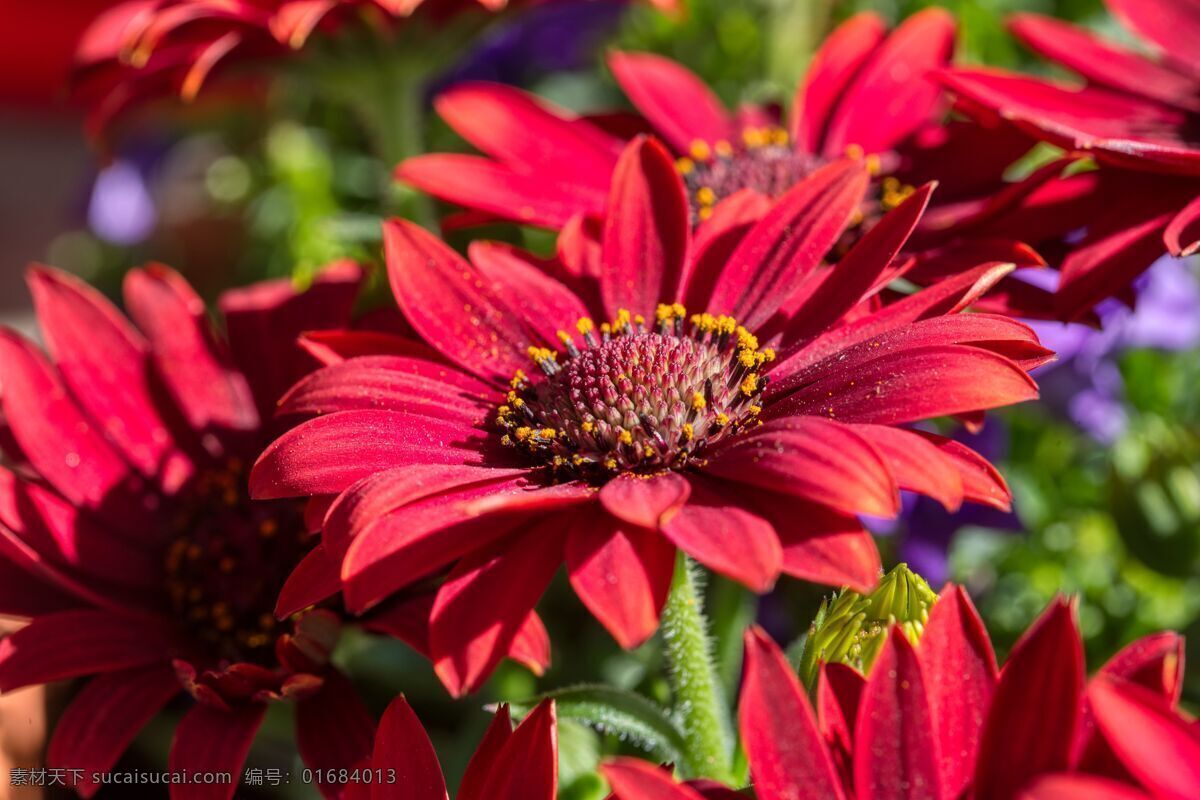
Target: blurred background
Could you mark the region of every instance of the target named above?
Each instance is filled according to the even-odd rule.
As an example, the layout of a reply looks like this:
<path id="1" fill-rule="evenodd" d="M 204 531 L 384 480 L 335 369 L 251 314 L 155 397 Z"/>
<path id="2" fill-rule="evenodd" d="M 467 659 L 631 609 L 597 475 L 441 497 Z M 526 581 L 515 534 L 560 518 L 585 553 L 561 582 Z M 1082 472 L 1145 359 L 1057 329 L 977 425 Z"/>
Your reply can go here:
<path id="1" fill-rule="evenodd" d="M 439 33 L 403 32 L 385 42 L 391 80 L 375 80 L 379 43 L 365 50 L 362 30 L 352 28 L 314 43 L 298 57 L 239 76 L 193 103 L 163 102 L 144 107 L 100 140 L 84 136 L 84 118 L 67 91 L 73 49 L 86 22 L 110 3 L 87 0 L 46 3 L 0 1 L 0 323 L 32 330 L 22 273 L 28 261 L 43 261 L 74 271 L 113 293 L 128 267 L 157 259 L 179 268 L 210 298 L 220 287 L 285 274 L 302 283 L 321 265 L 345 255 L 370 265 L 378 262 L 379 219 L 397 213 L 429 220 L 429 200 L 394 186 L 389 173 L 397 158 L 423 150 L 466 149 L 427 109 L 431 94 L 457 80 L 480 78 L 523 85 L 579 112 L 620 108 L 624 102 L 602 63 L 608 46 L 663 52 L 696 70 L 731 105 L 744 100 L 787 103 L 816 46 L 835 23 L 870 8 L 895 21 L 929 3 L 871 0 L 690 0 L 676 16 L 610 0 L 563 0 L 466 22 Z M 1015 490 L 1014 512 L 948 514 L 926 501 L 908 501 L 900 521 L 876 524 L 887 562 L 904 559 L 936 585 L 950 578 L 967 584 L 1002 653 L 1057 592 L 1080 594 L 1080 618 L 1092 667 L 1124 644 L 1149 631 L 1173 627 L 1189 635 L 1192 664 L 1200 664 L 1200 353 L 1200 285 L 1195 264 L 1163 260 L 1141 282 L 1136 308 L 1105 306 L 1103 333 L 1079 326 L 1041 324 L 1038 331 L 1061 358 L 1039 373 L 1044 402 L 994 415 L 981 433 L 963 439 L 997 462 Z M 502 669 L 483 695 L 462 704 L 449 701 L 426 663 L 398 643 L 351 637 L 338 653 L 379 711 L 401 686 L 430 730 L 453 783 L 489 720 L 481 705 L 589 679 L 663 695 L 653 676 L 660 656 L 653 642 L 633 653 L 622 653 L 585 614 L 563 585 L 555 585 L 541 607 L 558 652 L 571 652 L 540 681 L 517 669 Z M 1097 0 L 960 0 L 940 3 L 959 16 L 961 60 L 1038 71 L 1047 69 L 1006 35 L 1003 19 L 1015 10 L 1053 14 L 1121 36 Z M 745 593 L 718 579 L 708 587 L 724 677 L 733 685 L 739 671 L 740 641 L 725 634 L 755 613 L 783 641 L 804 631 L 822 593 L 790 582 L 756 607 Z M 50 699 L 30 690 L 0 699 L 0 767 L 37 764 Z M 628 746 L 568 723 L 561 732 L 564 798 L 602 797 L 588 772 L 599 754 Z M 252 767 L 300 772 L 290 746 L 288 708 L 275 706 L 249 760 Z M 164 764 L 172 721 L 165 718 L 142 734 L 125 766 Z M 545 251 L 552 240 L 540 233 L 500 226 L 485 233 Z M 316 797 L 296 782 L 246 791 L 245 797 Z M 1200 705 L 1200 669 L 1188 670 L 1184 702 Z M 156 797 L 124 791 L 100 797 Z"/>

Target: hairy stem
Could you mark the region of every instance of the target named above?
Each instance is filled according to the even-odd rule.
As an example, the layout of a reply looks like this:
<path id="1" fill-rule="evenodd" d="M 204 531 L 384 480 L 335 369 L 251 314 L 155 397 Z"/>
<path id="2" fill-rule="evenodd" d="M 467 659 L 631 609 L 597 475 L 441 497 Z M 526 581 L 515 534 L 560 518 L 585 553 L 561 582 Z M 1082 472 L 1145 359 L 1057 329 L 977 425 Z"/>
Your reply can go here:
<path id="1" fill-rule="evenodd" d="M 676 714 L 680 718 L 688 751 L 688 763 L 684 766 L 690 777 L 705 777 L 731 783 L 732 726 L 723 688 L 713 661 L 713 649 L 703 608 L 699 571 L 681 551 L 678 556 L 669 596 L 664 610 L 662 627 Z"/>

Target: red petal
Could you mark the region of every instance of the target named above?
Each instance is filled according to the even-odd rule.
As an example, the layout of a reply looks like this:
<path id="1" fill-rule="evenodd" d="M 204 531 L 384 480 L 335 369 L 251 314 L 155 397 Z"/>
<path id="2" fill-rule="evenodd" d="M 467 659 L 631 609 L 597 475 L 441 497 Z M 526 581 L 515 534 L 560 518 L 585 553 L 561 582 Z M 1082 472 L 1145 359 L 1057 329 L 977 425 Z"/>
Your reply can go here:
<path id="1" fill-rule="evenodd" d="M 849 145 L 859 145 L 868 153 L 878 153 L 890 150 L 924 125 L 933 120 L 942 90 L 931 78 L 931 71 L 947 65 L 953 52 L 955 31 L 954 18 L 945 9 L 931 8 L 913 15 L 899 25 L 861 68 L 842 96 L 836 112 L 832 115 L 824 143 L 824 153 L 829 156 L 841 155 Z"/>
<path id="2" fill-rule="evenodd" d="M 698 140 L 711 144 L 721 141 L 732 141 L 735 135 L 733 120 L 720 101 L 701 79 L 679 63 L 664 57 L 652 54 L 615 51 L 609 54 L 608 63 L 617 81 L 637 110 L 646 117 L 660 135 L 679 153 L 687 154 L 692 144 Z"/>
<path id="3" fill-rule="evenodd" d="M 394 592 L 471 552 L 488 545 L 529 521 L 557 509 L 591 502 L 595 493 L 589 488 L 567 484 L 541 489 L 525 487 L 522 481 L 507 481 L 460 490 L 415 503 L 379 519 L 354 540 L 347 553 L 342 569 L 343 589 L 347 606 L 359 612 Z"/>
<path id="4" fill-rule="evenodd" d="M 675 557 L 675 547 L 658 532 L 621 524 L 607 514 L 579 515 L 569 534 L 566 547 L 566 565 L 571 584 L 575 592 L 592 613 L 625 649 L 632 649 L 643 643 L 658 628 L 660 612 L 664 606 L 673 572 Z"/>
<path id="5" fill-rule="evenodd" d="M 4 389 L 0 396 L 4 417 L 21 451 L 36 471 L 73 504 L 92 509 L 120 507 L 120 511 L 112 515 L 119 519 L 128 511 L 136 511 L 141 501 L 139 485 L 129 465 L 91 423 L 68 393 L 54 369 L 32 345 L 14 333 L 0 329 L 0 383 Z"/>
<path id="6" fill-rule="evenodd" d="M 550 105 L 543 100 L 513 87 L 490 83 L 463 83 L 455 86 L 435 99 L 437 113 L 458 133 L 477 148 L 517 170 L 564 178 L 568 182 L 604 186 L 608 181 L 620 149 L 620 141 L 604 133 L 587 121 L 571 117 L 567 111 Z"/>
<path id="7" fill-rule="evenodd" d="M 437 362 L 442 358 L 436 351 L 421 342 L 390 333 L 365 330 L 328 330 L 324 331 L 309 331 L 302 334 L 298 345 L 320 363 L 327 366 L 358 356 L 373 355 L 392 355 Z"/>
<path id="8" fill-rule="evenodd" d="M 1062 773 L 1040 777 L 1020 793 L 1021 800 L 1152 800 L 1149 795 L 1125 783 L 1091 775 Z"/>
<path id="9" fill-rule="evenodd" d="M 959 345 L 932 345 L 907 349 L 856 365 L 854 369 L 832 371 L 823 378 L 782 400 L 767 406 L 765 415 L 770 418 L 801 415 L 820 415 L 846 423 L 862 422 L 895 425 L 937 417 L 990 409 L 1034 399 L 1038 396 L 1037 386 L 1023 369 L 1006 357 L 974 347 Z"/>
<path id="10" fill-rule="evenodd" d="M 97 610 L 77 610 L 40 617 L 0 641 L 0 691 L 6 692 L 20 687 L 92 674 L 135 668 L 168 661 L 175 645 L 172 639 L 173 629 L 167 619 L 147 616 L 124 616 Z"/>
<path id="11" fill-rule="evenodd" d="M 861 699 L 854 741 L 854 781 L 858 800 L 905 798 L 936 798 L 942 796 L 938 771 L 940 755 L 938 739 L 933 730 L 935 719 L 926 690 L 928 680 L 922 673 L 921 664 L 912 646 L 898 627 L 893 627 L 889 640 L 873 666 Z"/>
<path id="12" fill-rule="evenodd" d="M 715 490 L 715 484 L 693 477 L 690 501 L 662 526 L 662 533 L 680 549 L 706 566 L 737 581 L 758 592 L 766 592 L 774 583 L 781 568 L 782 552 L 778 537 L 768 521 Z M 736 542 L 738 547 L 730 547 L 730 542 Z"/>
<path id="13" fill-rule="evenodd" d="M 404 786 L 406 800 L 446 800 L 447 792 L 440 765 L 432 745 L 421 724 L 404 697 L 400 695 L 390 703 L 381 720 L 375 741 L 372 765 L 373 769 L 396 770 L 396 783 L 384 782 L 375 784 L 372 791 L 372 800 L 387 800 L 392 797 L 396 786 Z"/>
<path id="14" fill-rule="evenodd" d="M 656 140 L 639 137 L 627 146 L 614 172 L 603 236 L 601 290 L 606 309 L 613 318 L 620 308 L 650 316 L 658 303 L 677 301 L 690 243 L 690 213 L 684 186 L 670 155 Z"/>
<path id="15" fill-rule="evenodd" d="M 825 132 L 851 81 L 885 37 L 886 27 L 880 16 L 872 12 L 862 12 L 848 19 L 827 36 L 811 62 L 805 78 L 798 88 L 793 108 L 792 135 L 798 146 L 807 152 L 820 154 Z"/>
<path id="16" fill-rule="evenodd" d="M 141 730 L 182 688 L 174 671 L 168 666 L 161 665 L 150 668 L 109 673 L 89 681 L 72 700 L 55 725 L 46 756 L 47 766 L 53 769 L 83 770 L 82 780 L 74 786 L 82 796 L 89 797 L 101 787 L 91 780 L 92 774 L 109 772 L 125 750 Z"/>
<path id="17" fill-rule="evenodd" d="M 773 205 L 772 199 L 752 189 L 743 189 L 717 203 L 711 217 L 698 225 L 691 259 L 683 281 L 683 303 L 687 308 L 708 309 L 711 305 L 710 298 L 726 264 L 745 236 Z"/>
<path id="18" fill-rule="evenodd" d="M 716 284 L 708 310 L 712 313 L 731 313 L 751 331 L 765 324 L 785 301 L 816 269 L 841 234 L 861 202 L 870 177 L 861 162 L 843 160 L 825 167 L 799 183 L 780 198 L 772 210 L 745 235 Z"/>
<path id="19" fill-rule="evenodd" d="M 435 670 L 445 686 L 456 697 L 478 690 L 509 651 L 512 642 L 521 626 L 545 590 L 562 560 L 563 520 L 552 517 L 518 535 L 511 536 L 489 548 L 474 552 L 458 563 L 437 593 L 430 620 L 430 648 Z"/>
<path id="20" fill-rule="evenodd" d="M 508 705 L 501 704 L 498 709 L 483 738 L 467 765 L 455 800 L 490 800 L 487 793 L 489 776 L 500 754 L 512 736 L 512 729 Z"/>
<path id="21" fill-rule="evenodd" d="M 589 185 L 560 181 L 544 174 L 521 172 L 487 159 L 468 155 L 436 154 L 415 157 L 404 161 L 396 170 L 396 178 L 441 199 L 460 205 L 485 211 L 504 219 L 557 229 L 567 224 L 572 217 L 580 213 L 598 216 L 604 213 L 608 184 Z"/>
<path id="22" fill-rule="evenodd" d="M 772 421 L 744 435 L 727 440 L 731 443 L 713 450 L 706 472 L 736 481 L 810 500 L 844 512 L 891 516 L 899 512 L 899 497 L 895 480 L 880 453 L 851 426 L 814 417 L 789 417 Z"/>
<path id="23" fill-rule="evenodd" d="M 1171 220 L 1164 233 L 1164 241 L 1170 253 L 1178 258 L 1192 255 L 1200 249 L 1200 196 L 1193 200 Z"/>
<path id="24" fill-rule="evenodd" d="M 1081 640 L 1072 609 L 1066 600 L 1058 599 L 1050 606 L 1016 644 L 1001 674 L 984 726 L 979 748 L 980 758 L 975 771 L 974 786 L 979 800 L 1006 799 L 1015 796 L 1021 788 L 1040 775 L 1067 769 L 1069 765 L 1074 735 L 1080 714 L 1085 666 Z"/>
<path id="25" fill-rule="evenodd" d="M 191 462 L 174 444 L 171 434 L 156 405 L 150 381 L 148 346 L 145 340 L 105 297 L 76 277 L 50 268 L 34 266 L 27 276 L 47 346 L 66 385 L 100 430 L 141 473 L 156 479 L 169 491 L 175 490 L 191 473 Z"/>
<path id="26" fill-rule="evenodd" d="M 830 755 L 818 729 L 811 706 L 793 670 L 780 650 L 761 629 L 755 627 L 745 634 L 745 669 L 739 702 L 739 729 L 756 791 L 765 800 L 777 798 L 843 798 L 844 794 Z"/>
<path id="27" fill-rule="evenodd" d="M 967 787 L 974 771 L 982 729 L 997 679 L 998 670 L 994 653 L 985 628 L 965 590 L 961 586 L 947 585 L 931 611 L 921 639 L 918 653 L 921 658 L 938 742 L 940 783 L 944 797 L 959 797 Z"/>
<path id="28" fill-rule="evenodd" d="M 551 664 L 551 645 L 548 632 L 536 611 L 529 613 L 524 622 L 519 628 L 507 653 L 507 657 L 526 668 L 537 677 L 542 677 Z"/>
<path id="29" fill-rule="evenodd" d="M 558 755 L 557 750 L 556 712 L 553 701 L 547 700 L 539 704 L 516 729 L 496 758 L 487 780 L 487 800 L 554 800 L 557 790 Z"/>
<path id="30" fill-rule="evenodd" d="M 1190 69 L 1194 76 L 1200 76 L 1200 57 L 1195 50 L 1195 43 L 1200 37 L 1200 10 L 1193 2 L 1174 0 L 1106 0 L 1107 7 L 1128 26 L 1156 44 L 1163 50 L 1168 59 Z"/>
<path id="31" fill-rule="evenodd" d="M 269 419 L 279 398 L 296 381 L 314 367 L 312 359 L 297 343 L 302 331 L 347 327 L 363 278 L 363 270 L 351 261 L 338 261 L 322 269 L 307 290 L 299 293 L 290 278 L 267 281 L 224 292 L 218 299 L 218 307 L 224 316 L 232 356 L 239 369 L 249 382 L 262 418 Z"/>
<path id="32" fill-rule="evenodd" d="M 480 378 L 507 381 L 517 370 L 530 366 L 526 350 L 532 342 L 520 319 L 508 314 L 484 288 L 476 269 L 432 234 L 407 220 L 393 219 L 384 224 L 385 253 L 392 290 L 404 315 L 423 338 L 453 363 L 474 371 Z"/>
<path id="33" fill-rule="evenodd" d="M 304 765 L 319 775 L 336 774 L 337 770 L 352 769 L 371 756 L 376 730 L 374 719 L 349 680 L 341 673 L 335 670 L 326 674 L 320 690 L 314 695 L 296 703 L 295 720 L 296 743 Z M 342 784 L 335 782 L 319 781 L 318 785 L 326 796 L 336 796 Z"/>
<path id="34" fill-rule="evenodd" d="M 1156 693 L 1172 706 L 1179 701 L 1182 692 L 1184 675 L 1184 640 L 1181 635 L 1168 631 L 1145 636 L 1127 645 L 1109 659 L 1101 669 L 1100 673 L 1138 684 Z"/>
<path id="35" fill-rule="evenodd" d="M 442 420 L 416 414 L 373 410 L 354 410 L 335 413 L 309 420 L 290 430 L 270 445 L 259 458 L 250 475 L 250 493 L 257 499 L 340 493 L 356 481 L 371 474 L 396 467 L 426 464 L 454 465 L 481 461 L 484 455 L 474 447 L 489 438 L 487 434 L 458 421 Z"/>
<path id="36" fill-rule="evenodd" d="M 216 429 L 253 430 L 259 425 L 258 414 L 246 378 L 234 369 L 228 355 L 216 344 L 204 302 L 181 275 L 162 265 L 154 264 L 127 272 L 124 282 L 125 302 L 130 314 L 147 337 L 155 367 L 190 426 L 199 432 Z"/>
<path id="37" fill-rule="evenodd" d="M 469 426 L 481 423 L 494 407 L 497 391 L 448 367 L 437 367 L 438 378 L 427 374 L 435 372 L 433 363 L 397 356 L 363 356 L 331 365 L 311 373 L 290 389 L 279 401 L 278 414 L 309 416 L 352 410 L 380 410 L 419 415 L 457 422 Z M 414 364 L 427 366 L 419 372 L 410 368 Z"/>
<path id="38" fill-rule="evenodd" d="M 1196 82 L 1133 51 L 1103 39 L 1082 28 L 1050 17 L 1029 13 L 1018 13 L 1010 21 L 1010 29 L 1025 44 L 1042 55 L 1083 75 L 1089 82 L 1137 96 L 1147 97 L 1184 108 L 1200 110 L 1196 96 L 1200 86 Z"/>
<path id="39" fill-rule="evenodd" d="M 784 343 L 808 339 L 821 333 L 857 304 L 872 288 L 879 276 L 892 262 L 908 239 L 925 209 L 935 185 L 931 183 L 920 188 L 872 227 L 847 254 L 832 267 L 819 286 L 794 312 L 784 331 Z"/>
<path id="40" fill-rule="evenodd" d="M 1173 800 L 1189 800 L 1200 795 L 1200 739 L 1181 715 L 1167 707 L 1157 695 L 1142 687 L 1105 677 L 1098 677 L 1090 683 L 1087 696 L 1100 730 L 1123 764 L 1140 782 L 1156 796 Z"/>
<path id="41" fill-rule="evenodd" d="M 837 662 L 821 663 L 816 693 L 817 714 L 821 732 L 829 746 L 837 750 L 839 764 L 844 758 L 848 765 L 854 746 L 854 729 L 863 692 L 866 686 L 866 679 L 851 667 Z"/>
<path id="42" fill-rule="evenodd" d="M 895 478 L 900 489 L 917 492 L 935 499 L 951 512 L 959 510 L 963 499 L 963 482 L 956 463 L 943 455 L 937 447 L 914 431 L 879 425 L 856 425 L 852 429 L 867 441 L 881 454 Z"/>
<path id="43" fill-rule="evenodd" d="M 636 527 L 657 530 L 666 518 L 675 513 L 687 500 L 690 494 L 690 483 L 678 473 L 668 471 L 654 476 L 643 476 L 630 473 L 620 475 L 603 486 L 599 493 L 600 504 L 614 517 Z"/>
<path id="44" fill-rule="evenodd" d="M 266 704 L 253 703 L 231 711 L 225 711 L 199 702 L 183 716 L 176 729 L 169 756 L 169 770 L 173 773 L 230 773 L 235 779 L 228 784 L 183 783 L 171 785 L 171 800 L 232 800 L 239 784 L 243 765 L 255 735 L 262 722 L 266 709 Z"/>
<path id="45" fill-rule="evenodd" d="M 627 757 L 620 757 L 601 765 L 600 772 L 613 789 L 613 800 L 703 800 L 703 796 L 688 785 L 677 783 L 668 771 L 644 761 Z"/>
<path id="46" fill-rule="evenodd" d="M 469 257 L 487 284 L 486 293 L 507 308 L 509 314 L 523 321 L 529 331 L 543 342 L 557 348 L 560 344 L 559 331 L 574 333 L 576 324 L 581 318 L 589 316 L 587 308 L 571 290 L 547 273 L 544 266 L 535 262 L 533 256 L 504 243 L 476 241 L 470 244 L 468 250 Z"/>

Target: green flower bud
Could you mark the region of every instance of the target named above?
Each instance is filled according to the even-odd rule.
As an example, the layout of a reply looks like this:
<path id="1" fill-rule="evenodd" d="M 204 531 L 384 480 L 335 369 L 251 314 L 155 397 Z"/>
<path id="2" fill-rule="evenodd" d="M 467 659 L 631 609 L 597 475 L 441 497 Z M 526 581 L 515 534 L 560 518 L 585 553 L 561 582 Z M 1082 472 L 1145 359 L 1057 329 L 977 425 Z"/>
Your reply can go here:
<path id="1" fill-rule="evenodd" d="M 866 674 L 886 642 L 891 625 L 898 625 L 911 642 L 917 643 L 928 617 L 929 611 L 938 598 L 925 580 L 901 563 L 882 577 L 875 589 L 866 595 L 845 589 L 823 602 L 809 630 L 800 658 L 800 677 L 810 691 L 814 689 L 820 664 L 834 662 L 846 664 Z"/>

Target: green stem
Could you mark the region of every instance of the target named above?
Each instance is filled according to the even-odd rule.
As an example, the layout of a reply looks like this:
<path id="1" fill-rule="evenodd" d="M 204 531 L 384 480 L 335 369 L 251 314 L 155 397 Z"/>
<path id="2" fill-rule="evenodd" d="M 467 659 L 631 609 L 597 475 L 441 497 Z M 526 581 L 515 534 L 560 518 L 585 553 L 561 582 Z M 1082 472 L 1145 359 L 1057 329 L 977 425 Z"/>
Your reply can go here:
<path id="1" fill-rule="evenodd" d="M 727 783 L 731 782 L 732 727 L 723 689 L 713 662 L 713 650 L 703 609 L 699 572 L 681 551 L 678 557 L 662 624 L 675 710 L 681 721 L 688 750 L 686 767 L 690 777 L 706 777 Z"/>

